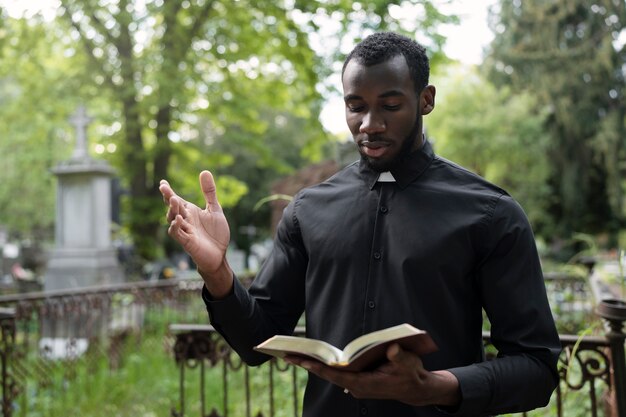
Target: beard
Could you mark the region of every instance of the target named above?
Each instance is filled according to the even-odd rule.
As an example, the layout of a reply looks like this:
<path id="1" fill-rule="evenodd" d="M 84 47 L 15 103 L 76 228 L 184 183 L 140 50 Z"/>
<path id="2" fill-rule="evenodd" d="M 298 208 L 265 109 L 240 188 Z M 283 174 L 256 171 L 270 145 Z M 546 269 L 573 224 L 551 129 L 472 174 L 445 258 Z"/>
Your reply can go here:
<path id="1" fill-rule="evenodd" d="M 371 158 L 364 154 L 360 147 L 358 149 L 361 156 L 361 160 L 365 162 L 367 166 L 377 173 L 390 171 L 404 162 L 412 152 L 416 143 L 421 125 L 420 120 L 418 119 L 410 133 L 404 139 L 398 152 L 389 160 L 379 160 Z"/>

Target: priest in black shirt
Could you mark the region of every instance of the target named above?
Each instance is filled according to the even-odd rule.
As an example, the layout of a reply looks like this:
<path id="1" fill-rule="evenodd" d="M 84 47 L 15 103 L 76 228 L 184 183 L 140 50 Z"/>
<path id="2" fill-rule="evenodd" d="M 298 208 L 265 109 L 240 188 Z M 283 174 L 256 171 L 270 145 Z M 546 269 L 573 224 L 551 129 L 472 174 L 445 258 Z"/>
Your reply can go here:
<path id="1" fill-rule="evenodd" d="M 207 206 L 203 210 L 177 196 L 165 180 L 160 188 L 168 208 L 169 233 L 192 256 L 205 283 L 203 296 L 213 325 L 248 364 L 256 365 L 270 359 L 251 348 L 275 334 L 290 334 L 304 311 L 307 336 L 326 341 L 340 348 L 360 335 L 406 322 L 429 332 L 440 349 L 421 358 L 392 344 L 387 353 L 388 361 L 373 371 L 355 373 L 337 370 L 309 360 L 290 358 L 291 362 L 310 370 L 303 408 L 305 417 L 486 415 L 527 410 L 546 405 L 558 381 L 556 363 L 561 348 L 548 303 L 532 230 L 521 207 L 503 190 L 455 164 L 436 155 L 423 134 L 422 118 L 434 109 L 436 88 L 428 84 L 429 64 L 424 49 L 416 42 L 393 33 L 377 33 L 366 38 L 347 56 L 342 73 L 346 119 L 362 158 L 326 181 L 299 192 L 285 210 L 277 232 L 274 248 L 249 290 L 243 288 L 228 265 L 225 256 L 229 241 L 229 227 L 219 204 L 212 175 L 206 170 L 199 175 Z M 491 336 L 499 357 L 486 362 L 482 342 L 483 308 L 491 323 Z"/>

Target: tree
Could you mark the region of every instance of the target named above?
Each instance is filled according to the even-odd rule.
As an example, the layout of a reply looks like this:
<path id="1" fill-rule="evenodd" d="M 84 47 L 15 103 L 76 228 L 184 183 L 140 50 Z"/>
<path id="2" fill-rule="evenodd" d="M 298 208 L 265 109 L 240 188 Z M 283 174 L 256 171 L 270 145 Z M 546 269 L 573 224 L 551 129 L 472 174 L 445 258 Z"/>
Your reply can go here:
<path id="1" fill-rule="evenodd" d="M 158 183 L 161 178 L 167 178 L 175 133 L 184 128 L 186 115 L 193 113 L 212 115 L 216 127 L 222 126 L 227 115 L 262 130 L 256 119 L 258 111 L 244 100 L 232 100 L 240 95 L 246 80 L 264 76 L 264 84 L 254 102 L 257 106 L 264 98 L 271 105 L 278 102 L 272 98 L 282 98 L 284 106 L 291 106 L 295 111 L 308 112 L 307 104 L 319 98 L 315 90 L 315 57 L 307 47 L 305 35 L 287 17 L 285 11 L 268 2 L 175 1 L 144 3 L 125 0 L 99 5 L 86 1 L 64 0 L 62 4 L 62 12 L 77 34 L 90 59 L 95 82 L 108 92 L 121 116 L 123 134 L 118 138 L 119 162 L 130 192 L 128 224 L 135 244 L 143 258 L 151 258 L 157 255 L 162 207 L 159 202 Z M 273 97 L 268 94 L 270 88 L 277 92 Z M 268 37 L 275 38 L 278 42 L 268 42 Z M 299 91 L 298 97 L 288 93 Z M 198 91 L 207 98 L 198 97 Z M 273 62 L 285 62 L 278 66 Z"/>
<path id="2" fill-rule="evenodd" d="M 11 238 L 40 240 L 51 239 L 53 232 L 56 182 L 50 170 L 61 161 L 69 157 L 73 146 L 73 136 L 67 118 L 78 104 L 75 96 L 66 92 L 78 90 L 82 82 L 77 73 L 84 64 L 77 57 L 58 60 L 58 56 L 66 56 L 71 47 L 43 19 L 13 19 L 3 16 L 0 34 L 0 128 L 2 132 L 0 143 L 0 214 L 0 223 L 7 228 Z"/>
<path id="3" fill-rule="evenodd" d="M 556 233 L 566 237 L 574 231 L 592 233 L 616 230 L 623 222 L 621 166 L 624 160 L 625 98 L 624 67 L 626 60 L 623 37 L 626 21 L 626 4 L 621 1 L 602 0 L 589 3 L 582 0 L 554 2 L 530 0 L 522 2 L 500 2 L 498 14 L 492 14 L 492 27 L 497 35 L 491 46 L 492 52 L 489 60 L 490 78 L 499 85 L 509 84 L 517 91 L 528 91 L 537 96 L 539 103 L 551 111 L 545 126 L 552 139 L 548 150 L 552 171 L 550 181 L 554 198 L 551 202 L 549 213 L 557 226 Z"/>
<path id="4" fill-rule="evenodd" d="M 119 161 L 130 191 L 128 223 L 135 243 L 144 257 L 151 258 L 157 254 L 162 213 L 157 190 L 159 180 L 170 176 L 168 169 L 173 153 L 173 142 L 185 127 L 195 130 L 189 120 L 208 119 L 217 131 L 236 125 L 259 136 L 267 132 L 267 124 L 260 120 L 259 108 L 266 106 L 277 111 L 289 110 L 292 114 L 312 120 L 302 133 L 313 143 L 323 136 L 317 117 L 322 98 L 316 88 L 320 79 L 326 72 L 309 44 L 309 33 L 317 28 L 316 18 L 321 14 L 336 16 L 337 12 L 348 20 L 352 15 L 365 22 L 376 16 L 374 27 L 393 26 L 388 16 L 389 0 L 363 4 L 346 1 L 329 2 L 319 1 L 295 2 L 294 6 L 271 0 L 243 0 L 237 1 L 209 0 L 136 2 L 129 0 L 96 3 L 82 0 L 62 0 L 62 14 L 78 36 L 91 62 L 89 69 L 96 83 L 110 95 L 123 122 L 122 133 L 118 138 Z M 425 27 L 445 18 L 437 13 L 430 3 L 425 3 Z M 441 45 L 442 39 L 432 35 L 434 45 Z"/>
<path id="5" fill-rule="evenodd" d="M 434 74 L 433 79 L 442 78 L 434 83 L 438 85 L 437 106 L 434 112 L 424 119 L 428 135 L 434 143 L 437 153 L 467 168 L 508 191 L 524 208 L 536 232 L 549 233 L 550 220 L 545 213 L 550 200 L 547 182 L 549 171 L 549 162 L 546 152 L 550 137 L 542 128 L 548 112 L 536 113 L 537 99 L 529 94 L 512 94 L 509 88 L 498 89 L 479 75 L 475 69 L 461 70 L 456 69 L 442 75 Z"/>
<path id="6" fill-rule="evenodd" d="M 405 2 L 401 4 L 420 12 L 420 21 L 408 22 L 395 2 L 381 0 L 359 3 L 350 0 L 278 2 L 267 0 L 192 0 L 152 1 L 116 0 L 106 1 L 62 0 L 57 19 L 51 22 L 40 19 L 17 19 L 39 36 L 28 37 L 42 52 L 41 56 L 29 56 L 35 69 L 27 74 L 32 82 L 43 80 L 37 94 L 57 100 L 58 117 L 49 120 L 50 125 L 64 123 L 79 101 L 87 102 L 90 114 L 97 120 L 89 134 L 98 149 L 108 149 L 104 155 L 117 169 L 128 192 L 122 217 L 141 256 L 148 259 L 160 256 L 164 234 L 162 204 L 157 188 L 161 177 L 181 181 L 186 196 L 197 197 L 197 169 L 211 167 L 223 172 L 218 179 L 224 205 L 234 207 L 251 188 L 243 178 L 229 147 L 217 145 L 223 143 L 238 144 L 276 172 L 292 167 L 279 152 L 267 153 L 259 143 L 260 138 L 287 134 L 288 129 L 275 129 L 271 122 L 280 114 L 299 127 L 298 153 L 303 160 L 315 160 L 323 157 L 322 146 L 328 139 L 318 120 L 326 75 L 337 70 L 336 59 L 347 39 L 365 36 L 374 29 L 387 28 L 415 32 L 417 23 L 432 52 L 434 63 L 440 62 L 443 39 L 433 31 L 439 22 L 455 22 L 455 17 L 444 16 L 429 2 Z M 44 72 L 52 61 L 66 72 L 58 74 L 63 97 L 48 94 L 44 87 L 54 84 Z M 29 50 L 4 41 L 0 46 L 15 60 Z M 331 39 L 337 53 L 315 53 L 313 45 Z M 16 80 L 10 70 L 13 60 L 4 61 L 3 80 L 10 85 Z M 327 22 L 343 22 L 324 36 L 320 28 Z M 24 137 L 15 129 L 9 142 L 14 143 Z M 20 89 L 30 81 L 20 78 L 16 88 Z M 35 95 L 29 95 L 31 105 L 39 108 Z"/>

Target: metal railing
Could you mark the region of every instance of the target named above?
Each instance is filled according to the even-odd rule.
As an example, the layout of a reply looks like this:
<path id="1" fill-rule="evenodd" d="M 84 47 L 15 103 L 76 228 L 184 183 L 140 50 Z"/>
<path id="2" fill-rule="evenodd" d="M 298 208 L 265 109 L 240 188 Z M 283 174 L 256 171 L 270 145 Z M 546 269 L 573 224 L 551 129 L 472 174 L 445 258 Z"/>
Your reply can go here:
<path id="1" fill-rule="evenodd" d="M 15 310 L 3 307 L 0 311 L 0 361 L 2 381 L 2 406 L 1 408 L 3 416 L 10 416 L 12 408 L 12 399 L 17 395 L 17 385 L 9 370 L 9 362 L 14 356 L 13 354 L 15 342 Z"/>
<path id="2" fill-rule="evenodd" d="M 248 368 L 210 325 L 199 325 L 172 324 L 169 331 L 177 338 L 174 345 L 175 358 L 180 371 L 180 403 L 171 412 L 172 417 L 210 416 L 215 417 L 241 416 L 252 417 L 298 416 L 307 373 L 274 358 L 258 368 Z M 602 316 L 606 325 L 605 336 L 594 336 L 560 335 L 563 350 L 559 360 L 559 370 L 560 382 L 547 407 L 522 415 L 541 416 L 596 416 L 626 417 L 626 366 L 624 362 L 624 341 L 626 336 L 622 330 L 625 318 Z M 546 274 L 546 282 L 554 315 L 561 329 L 570 330 L 575 323 L 601 322 L 594 309 L 592 296 L 585 278 L 556 274 Z M 483 339 L 488 355 L 495 355 L 495 350 L 491 344 L 489 333 L 483 333 Z M 265 380 L 255 388 L 251 382 L 253 372 Z M 222 382 L 207 389 L 208 379 Z M 198 401 L 190 401 L 190 389 L 197 389 L 194 398 Z M 304 328 L 297 328 L 294 335 L 304 335 Z M 276 402 L 280 399 L 283 407 L 277 407 Z M 239 384 L 232 383 L 238 377 Z M 290 379 L 285 382 L 286 374 Z M 284 403 L 289 397 L 289 404 Z"/>
<path id="3" fill-rule="evenodd" d="M 206 313 L 200 298 L 201 280 L 164 280 L 155 282 L 146 281 L 61 291 L 18 294 L 0 297 L 0 361 L 2 376 L 2 416 L 54 415 L 62 412 L 52 409 L 54 401 L 63 400 L 70 389 L 89 389 L 95 372 L 111 373 L 124 367 L 124 362 L 140 346 L 151 343 L 147 350 L 162 351 L 163 361 L 171 355 L 172 342 L 166 334 L 168 324 L 176 321 L 195 322 L 206 322 Z M 74 398 L 86 398 L 86 392 L 78 392 Z"/>
<path id="4" fill-rule="evenodd" d="M 169 327 L 176 338 L 174 346 L 175 358 L 180 370 L 180 402 L 177 408 L 172 410 L 172 417 L 208 416 L 215 417 L 242 416 L 269 417 L 279 416 L 276 405 L 277 397 L 277 373 L 289 374 L 288 384 L 283 383 L 281 399 L 289 398 L 289 405 L 282 408 L 282 415 L 298 416 L 303 393 L 305 375 L 303 371 L 274 358 L 253 371 L 265 377 L 265 383 L 254 389 L 251 382 L 252 368 L 247 367 L 231 349 L 211 325 L 188 325 L 176 324 Z M 621 338 L 622 352 L 612 350 L 611 340 L 606 337 L 565 335 L 560 336 L 563 348 L 559 361 L 560 383 L 547 407 L 523 415 L 590 416 L 595 417 L 603 415 L 625 417 L 626 410 L 617 409 L 615 397 L 617 382 L 614 377 L 618 374 L 613 367 L 619 361 L 610 361 L 613 354 L 624 355 L 623 345 L 626 335 L 621 331 L 614 336 Z M 190 394 L 185 384 L 193 385 L 199 390 L 196 395 L 199 400 L 193 410 L 189 409 L 184 393 Z M 208 378 L 222 381 L 221 385 L 209 392 L 205 383 Z M 487 332 L 483 336 L 487 352 L 494 352 Z M 305 329 L 299 326 L 293 334 L 303 336 Z M 238 378 L 243 382 L 236 386 L 230 382 Z M 240 398 L 232 400 L 233 393 L 239 393 Z M 208 392 L 212 400 L 206 399 Z M 612 322 L 613 327 L 619 324 Z M 624 396 L 623 392 L 616 394 Z"/>
<path id="5" fill-rule="evenodd" d="M 162 351 L 161 361 L 173 357 L 171 373 L 174 385 L 178 366 L 178 392 L 172 392 L 168 405 L 160 408 L 177 417 L 205 416 L 299 416 L 307 376 L 305 371 L 274 360 L 260 367 L 251 368 L 242 363 L 218 334 L 208 325 L 188 325 L 175 323 L 207 323 L 206 311 L 200 296 L 201 280 L 166 280 L 157 282 L 142 282 L 46 293 L 31 293 L 0 297 L 0 370 L 2 378 L 2 417 L 17 417 L 32 415 L 56 415 L 45 402 L 62 396 L 73 387 L 92 384 L 87 379 L 80 381 L 80 373 L 89 375 L 98 365 L 113 370 L 123 368 L 129 354 L 138 354 L 132 350 L 147 340 L 151 329 L 153 337 L 148 348 Z M 559 364 L 561 382 L 547 408 L 529 414 L 534 415 L 626 417 L 626 366 L 624 362 L 624 318 L 610 316 L 605 314 L 606 331 L 603 336 L 561 336 L 564 349 Z M 594 315 L 585 299 L 592 297 L 576 282 L 571 296 L 561 298 L 563 312 L 584 310 L 585 315 Z M 560 289 L 565 280 L 559 280 L 556 284 Z M 86 396 L 80 393 L 68 401 Z M 489 338 L 485 334 L 484 340 L 489 349 Z"/>
<path id="6" fill-rule="evenodd" d="M 173 352 L 180 371 L 180 401 L 178 409 L 173 409 L 171 416 L 178 417 L 192 415 L 186 406 L 187 376 L 188 371 L 196 371 L 195 382 L 199 401 L 192 405 L 193 415 L 206 416 L 266 416 L 286 415 L 299 416 L 299 407 L 301 403 L 306 375 L 301 369 L 273 359 L 260 367 L 248 367 L 228 345 L 211 325 L 194 325 L 172 324 L 169 331 L 176 337 Z M 211 392 L 211 400 L 207 399 L 207 379 L 222 381 Z M 260 375 L 263 382 L 254 387 L 253 378 Z M 304 327 L 298 327 L 293 334 L 304 336 Z M 221 403 L 221 415 L 217 410 L 217 403 Z M 206 412 L 210 405 L 211 413 Z M 281 402 L 282 406 L 277 406 L 277 402 Z"/>

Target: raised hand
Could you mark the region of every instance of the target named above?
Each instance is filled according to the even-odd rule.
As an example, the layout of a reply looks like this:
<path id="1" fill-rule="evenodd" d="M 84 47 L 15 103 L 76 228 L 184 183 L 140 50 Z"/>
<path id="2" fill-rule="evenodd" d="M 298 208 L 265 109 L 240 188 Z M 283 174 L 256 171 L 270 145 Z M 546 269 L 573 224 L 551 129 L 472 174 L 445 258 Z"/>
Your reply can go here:
<path id="1" fill-rule="evenodd" d="M 161 180 L 159 189 L 168 208 L 167 215 L 167 220 L 170 225 L 168 229 L 168 234 L 179 243 L 195 262 L 203 278 L 210 293 L 217 298 L 224 296 L 229 292 L 232 286 L 232 271 L 226 262 L 226 253 L 230 239 L 230 232 L 228 224 L 216 195 L 216 187 L 212 174 L 208 171 L 201 171 L 199 178 L 200 184 L 207 206 L 203 209 L 179 197 L 166 180 Z"/>

